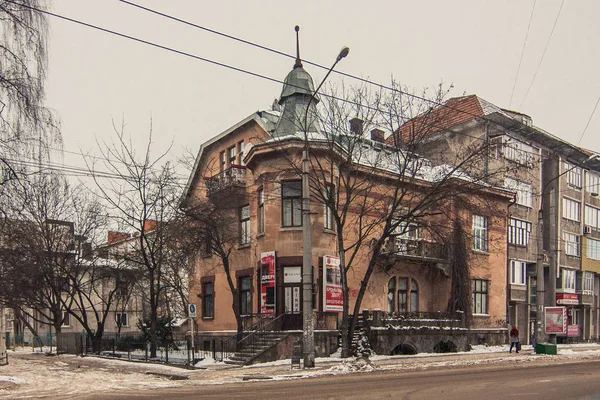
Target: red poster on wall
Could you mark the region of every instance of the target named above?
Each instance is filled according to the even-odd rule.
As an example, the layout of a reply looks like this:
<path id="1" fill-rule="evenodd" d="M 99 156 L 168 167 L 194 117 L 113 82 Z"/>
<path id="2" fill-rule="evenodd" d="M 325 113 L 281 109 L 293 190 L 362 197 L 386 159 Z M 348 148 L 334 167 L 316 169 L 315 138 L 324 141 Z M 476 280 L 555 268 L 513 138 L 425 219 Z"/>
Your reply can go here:
<path id="1" fill-rule="evenodd" d="M 323 272 L 324 276 L 323 283 L 323 311 L 330 311 L 339 312 L 343 311 L 343 291 L 341 279 L 340 260 L 338 257 L 330 256 L 323 256 Z"/>
<path id="2" fill-rule="evenodd" d="M 276 306 L 276 298 L 275 294 L 276 282 L 275 278 L 276 272 L 275 265 L 275 251 L 265 252 L 261 253 L 261 314 L 266 315 L 275 315 Z"/>
<path id="3" fill-rule="evenodd" d="M 567 329 L 567 322 L 566 307 L 545 307 L 545 334 L 565 334 Z"/>

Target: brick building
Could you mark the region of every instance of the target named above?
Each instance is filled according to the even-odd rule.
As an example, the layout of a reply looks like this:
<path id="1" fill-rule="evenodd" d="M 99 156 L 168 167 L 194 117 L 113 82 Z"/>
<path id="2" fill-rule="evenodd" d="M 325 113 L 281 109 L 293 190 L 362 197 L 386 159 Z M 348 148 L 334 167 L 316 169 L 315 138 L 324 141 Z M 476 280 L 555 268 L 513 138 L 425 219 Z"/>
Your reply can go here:
<path id="1" fill-rule="evenodd" d="M 208 200 L 231 210 L 238 234 L 238 242 L 228 257 L 238 298 L 235 303 L 244 319 L 252 321 L 265 316 L 281 316 L 279 330 L 291 332 L 301 329 L 302 294 L 301 285 L 302 246 L 300 158 L 307 137 L 310 143 L 313 166 L 319 157 L 330 160 L 333 154 L 346 154 L 344 135 L 358 135 L 351 130 L 338 134 L 333 141 L 312 118 L 317 112 L 312 79 L 298 60 L 286 78 L 279 102 L 283 110 L 257 111 L 201 145 L 195 164 L 184 193 L 182 207 L 189 207 L 197 199 Z M 452 229 L 451 219 L 460 221 L 466 233 L 466 261 L 471 272 L 473 313 L 472 334 L 483 339 L 491 332 L 496 334 L 495 340 L 503 340 L 505 334 L 507 257 L 507 227 L 506 210 L 513 195 L 508 191 L 471 182 L 463 176 L 455 179 L 457 186 L 466 183 L 478 188 L 476 194 L 458 195 L 436 203 L 440 211 L 417 221 L 404 223 L 387 241 L 380 254 L 380 261 L 369 281 L 362 304 L 363 309 L 422 317 L 447 310 L 451 293 L 453 269 L 451 258 L 453 250 L 448 242 Z M 200 312 L 194 330 L 200 332 L 201 341 L 208 344 L 211 338 L 230 338 L 237 327 L 232 307 L 234 302 L 219 256 L 208 253 L 196 261 L 194 276 L 190 280 L 190 303 L 196 303 Z M 324 282 L 336 281 L 336 271 L 328 269 L 329 259 L 340 255 L 329 208 L 318 197 L 311 200 L 314 298 L 313 305 L 318 337 L 323 332 L 334 332 L 333 338 L 337 341 L 336 327 L 341 315 L 326 299 Z M 377 182 L 368 201 L 386 203 L 386 193 L 399 185 L 414 198 L 433 189 L 435 167 L 427 166 L 409 179 L 401 180 L 397 172 L 383 164 L 368 164 L 375 157 L 396 157 L 396 149 L 383 143 L 382 132 L 376 129 L 369 140 L 358 133 L 362 158 L 352 158 L 356 170 Z M 347 275 L 351 310 L 371 254 L 370 246 L 362 246 L 355 269 Z M 335 350 L 330 346 L 321 346 L 317 337 L 317 354 Z M 382 351 L 389 351 L 405 339 L 395 339 Z M 335 164 L 328 177 L 340 173 L 341 164 Z M 427 228 L 434 225 L 443 227 L 435 235 Z M 378 228 L 365 239 L 365 243 L 377 237 Z M 345 236 L 352 237 L 354 227 L 346 226 Z"/>

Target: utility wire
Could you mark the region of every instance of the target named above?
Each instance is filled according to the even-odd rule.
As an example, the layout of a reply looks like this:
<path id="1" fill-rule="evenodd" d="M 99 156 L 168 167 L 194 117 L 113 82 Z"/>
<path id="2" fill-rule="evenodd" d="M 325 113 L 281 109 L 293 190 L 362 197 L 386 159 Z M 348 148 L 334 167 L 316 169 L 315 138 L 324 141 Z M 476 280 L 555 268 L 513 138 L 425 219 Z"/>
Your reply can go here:
<path id="1" fill-rule="evenodd" d="M 209 28 L 197 24 L 132 2 L 127 0 L 119 0 L 123 3 L 177 22 L 220 36 L 251 46 L 292 59 L 296 59 L 296 56 L 250 41 Z M 481 115 L 461 109 L 433 100 L 382 84 L 354 75 L 336 70 L 332 70 L 333 73 L 384 89 L 399 93 L 433 105 L 451 110 L 474 118 L 478 118 L 491 123 L 504 129 L 508 129 L 497 121 L 493 120 Z M 325 94 L 320 95 L 337 100 L 343 101 L 369 109 L 381 112 L 382 110 Z M 329 67 L 304 59 L 303 58 L 302 62 L 329 71 Z M 484 140 L 482 137 L 470 135 L 463 132 L 458 132 L 458 134 L 477 140 Z M 528 27 L 527 34 L 528 35 L 535 6 L 537 0 L 535 0 Z M 427 123 L 423 126 L 440 129 L 440 127 Z M 534 151 L 529 153 L 537 155 Z M 523 51 L 526 48 L 524 43 Z M 520 57 L 522 61 L 523 53 Z M 525 42 L 528 40 L 526 35 Z"/>
<path id="2" fill-rule="evenodd" d="M 591 114 L 588 120 L 583 132 L 579 139 L 578 143 L 578 147 L 581 142 L 593 117 L 597 108 L 597 107 L 600 102 L 600 97 L 599 97 Z"/>
<path id="3" fill-rule="evenodd" d="M 509 110 L 511 107 L 513 98 L 522 62 L 526 47 L 528 37 L 532 20 L 534 15 L 535 7 L 538 0 L 534 0 L 534 1 L 527 28 L 525 37 L 522 50 L 519 61 L 517 71 L 515 77 L 509 103 Z"/>
<path id="4" fill-rule="evenodd" d="M 222 67 L 284 85 L 285 82 L 281 80 L 216 61 L 165 46 L 108 29 L 44 10 L 19 3 L 12 0 L 5 0 L 5 1 L 42 13 L 77 24 L 131 40 L 164 50 L 216 65 Z M 484 116 L 429 99 L 407 92 L 380 84 L 358 77 L 340 72 L 340 74 L 385 89 L 391 90 L 428 103 L 489 122 L 504 129 L 510 129 L 496 121 Z M 384 112 L 381 109 L 323 93 L 320 93 L 322 96 L 368 109 L 373 111 Z M 479 136 L 475 136 L 462 132 L 456 132 L 460 135 L 481 141 L 486 140 Z M 285 56 L 290 57 L 289 55 L 265 47 L 260 45 L 252 44 L 252 45 L 282 54 Z M 432 124 L 423 123 L 423 126 L 445 130 L 446 129 Z M 322 68 L 327 68 L 317 64 L 302 60 L 307 63 Z M 229 38 L 229 35 L 218 33 Z M 291 86 L 295 86 L 289 83 L 286 83 Z M 244 40 L 235 38 L 235 40 Z"/>
<path id="5" fill-rule="evenodd" d="M 533 85 L 539 71 L 552 38 L 564 4 L 566 0 L 563 0 L 560 7 L 554 22 L 552 29 L 545 47 L 533 77 L 523 99 L 520 104 L 518 108 L 520 109 L 527 98 L 530 90 Z"/>

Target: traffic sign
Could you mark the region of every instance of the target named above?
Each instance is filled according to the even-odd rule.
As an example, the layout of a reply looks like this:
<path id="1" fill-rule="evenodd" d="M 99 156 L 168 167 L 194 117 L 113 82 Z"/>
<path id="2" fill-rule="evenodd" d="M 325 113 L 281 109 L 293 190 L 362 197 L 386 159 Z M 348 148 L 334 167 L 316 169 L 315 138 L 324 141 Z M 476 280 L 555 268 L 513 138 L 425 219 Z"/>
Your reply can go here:
<path id="1" fill-rule="evenodd" d="M 188 317 L 191 318 L 195 318 L 197 317 L 196 306 L 195 304 L 191 303 L 189 304 L 188 305 Z"/>

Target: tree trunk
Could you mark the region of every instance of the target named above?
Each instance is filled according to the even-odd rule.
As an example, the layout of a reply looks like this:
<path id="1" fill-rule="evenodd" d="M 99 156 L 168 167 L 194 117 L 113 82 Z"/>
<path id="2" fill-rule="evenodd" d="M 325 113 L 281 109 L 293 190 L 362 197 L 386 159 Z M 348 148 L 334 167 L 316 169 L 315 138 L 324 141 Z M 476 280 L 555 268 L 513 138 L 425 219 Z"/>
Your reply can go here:
<path id="1" fill-rule="evenodd" d="M 375 267 L 378 257 L 379 259 L 380 252 L 384 239 L 380 238 L 375 245 L 366 271 L 360 285 L 352 316 L 349 322 L 348 336 L 347 334 L 349 343 L 351 343 L 356 327 L 358 316 L 361 311 L 361 305 L 371 276 Z"/>

